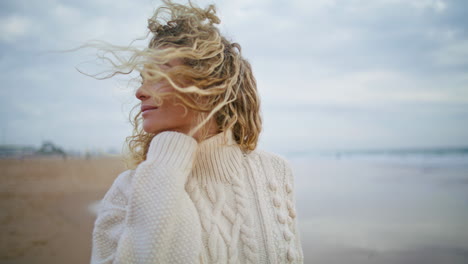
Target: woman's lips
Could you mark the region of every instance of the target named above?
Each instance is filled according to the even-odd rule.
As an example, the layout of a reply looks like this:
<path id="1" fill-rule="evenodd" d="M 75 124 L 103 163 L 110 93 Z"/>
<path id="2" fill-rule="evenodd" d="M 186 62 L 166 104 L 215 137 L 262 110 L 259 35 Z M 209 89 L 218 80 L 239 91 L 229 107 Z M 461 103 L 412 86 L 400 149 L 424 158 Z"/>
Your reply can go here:
<path id="1" fill-rule="evenodd" d="M 149 108 L 145 109 L 143 112 L 142 110 L 142 115 L 148 114 L 148 113 L 152 111 L 157 110 L 157 108 Z"/>

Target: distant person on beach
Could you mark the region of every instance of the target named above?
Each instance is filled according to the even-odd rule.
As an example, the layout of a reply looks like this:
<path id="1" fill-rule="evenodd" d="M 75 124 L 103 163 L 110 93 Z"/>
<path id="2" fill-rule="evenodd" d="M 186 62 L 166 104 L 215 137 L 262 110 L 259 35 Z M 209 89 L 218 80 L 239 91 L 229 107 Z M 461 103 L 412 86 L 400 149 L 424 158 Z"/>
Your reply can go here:
<path id="1" fill-rule="evenodd" d="M 114 56 L 120 51 L 130 51 L 133 56 L 114 61 L 115 73 L 128 74 L 135 71 L 140 73 L 141 83 L 135 94 L 141 103 L 133 121 L 134 128 L 133 135 L 127 138 L 129 168 L 117 177 L 101 202 L 93 229 L 91 263 L 303 263 L 303 254 L 297 222 L 293 174 L 287 161 L 278 155 L 258 150 L 257 144 L 262 126 L 260 114 L 260 103 L 252 70 L 248 61 L 242 57 L 240 45 L 224 38 L 216 26 L 220 21 L 213 4 L 204 9 L 191 4 L 183 5 L 165 1 L 148 21 L 150 40 L 147 48 L 108 46 Z"/>

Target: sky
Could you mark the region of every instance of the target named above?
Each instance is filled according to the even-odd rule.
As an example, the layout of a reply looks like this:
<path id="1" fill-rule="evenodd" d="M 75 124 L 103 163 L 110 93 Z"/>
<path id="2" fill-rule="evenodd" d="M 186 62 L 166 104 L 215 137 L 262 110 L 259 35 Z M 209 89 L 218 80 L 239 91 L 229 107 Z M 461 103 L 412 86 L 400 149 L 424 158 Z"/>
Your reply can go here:
<path id="1" fill-rule="evenodd" d="M 220 31 L 229 39 L 241 44 L 244 57 L 251 62 L 261 98 L 264 128 L 260 137 L 260 148 L 281 153 L 334 150 L 405 148 L 456 147 L 468 146 L 468 2 L 463 0 L 317 0 L 193 1 L 201 6 L 215 2 L 221 19 Z M 94 50 L 85 50 L 69 53 L 47 52 L 53 50 L 74 48 L 90 40 L 97 39 L 120 45 L 127 45 L 134 39 L 146 34 L 147 20 L 161 1 L 155 0 L 45 0 L 41 1 L 3 0 L 0 4 L 0 143 L 39 146 L 48 139 L 67 150 L 84 150 L 120 151 L 132 129 L 128 121 L 128 112 L 138 101 L 134 95 L 134 89 L 123 76 L 115 79 L 97 80 L 79 73 L 77 69 L 97 70 Z"/>

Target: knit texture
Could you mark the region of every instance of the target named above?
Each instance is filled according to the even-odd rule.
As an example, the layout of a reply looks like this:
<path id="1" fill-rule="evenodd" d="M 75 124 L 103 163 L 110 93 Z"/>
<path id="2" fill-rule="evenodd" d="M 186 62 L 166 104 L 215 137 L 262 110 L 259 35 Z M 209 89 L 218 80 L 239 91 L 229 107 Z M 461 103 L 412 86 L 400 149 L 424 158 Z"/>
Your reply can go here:
<path id="1" fill-rule="evenodd" d="M 297 214 L 295 208 L 294 183 L 291 168 L 285 159 L 277 155 L 257 150 L 245 155 L 232 137 L 232 131 L 228 130 L 199 143 L 187 135 L 171 131 L 163 132 L 154 137 L 150 145 L 146 161 L 142 162 L 135 170 L 127 170 L 119 175 L 101 201 L 93 232 L 91 263 L 303 263 L 303 255 L 297 223 Z"/>

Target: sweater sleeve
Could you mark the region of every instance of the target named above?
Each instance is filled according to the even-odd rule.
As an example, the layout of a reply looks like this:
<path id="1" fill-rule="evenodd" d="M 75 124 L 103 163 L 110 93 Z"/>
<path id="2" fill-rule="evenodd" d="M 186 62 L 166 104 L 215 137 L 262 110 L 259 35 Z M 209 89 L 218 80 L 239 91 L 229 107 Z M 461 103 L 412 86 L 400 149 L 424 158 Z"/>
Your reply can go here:
<path id="1" fill-rule="evenodd" d="M 179 132 L 167 131 L 159 134 L 154 137 L 148 150 L 147 159 L 136 168 L 133 174 L 125 172 L 120 175 L 103 198 L 94 227 L 91 263 L 198 263 L 201 250 L 201 227 L 198 214 L 194 205 L 185 190 L 185 183 L 191 170 L 197 146 L 195 139 Z"/>

